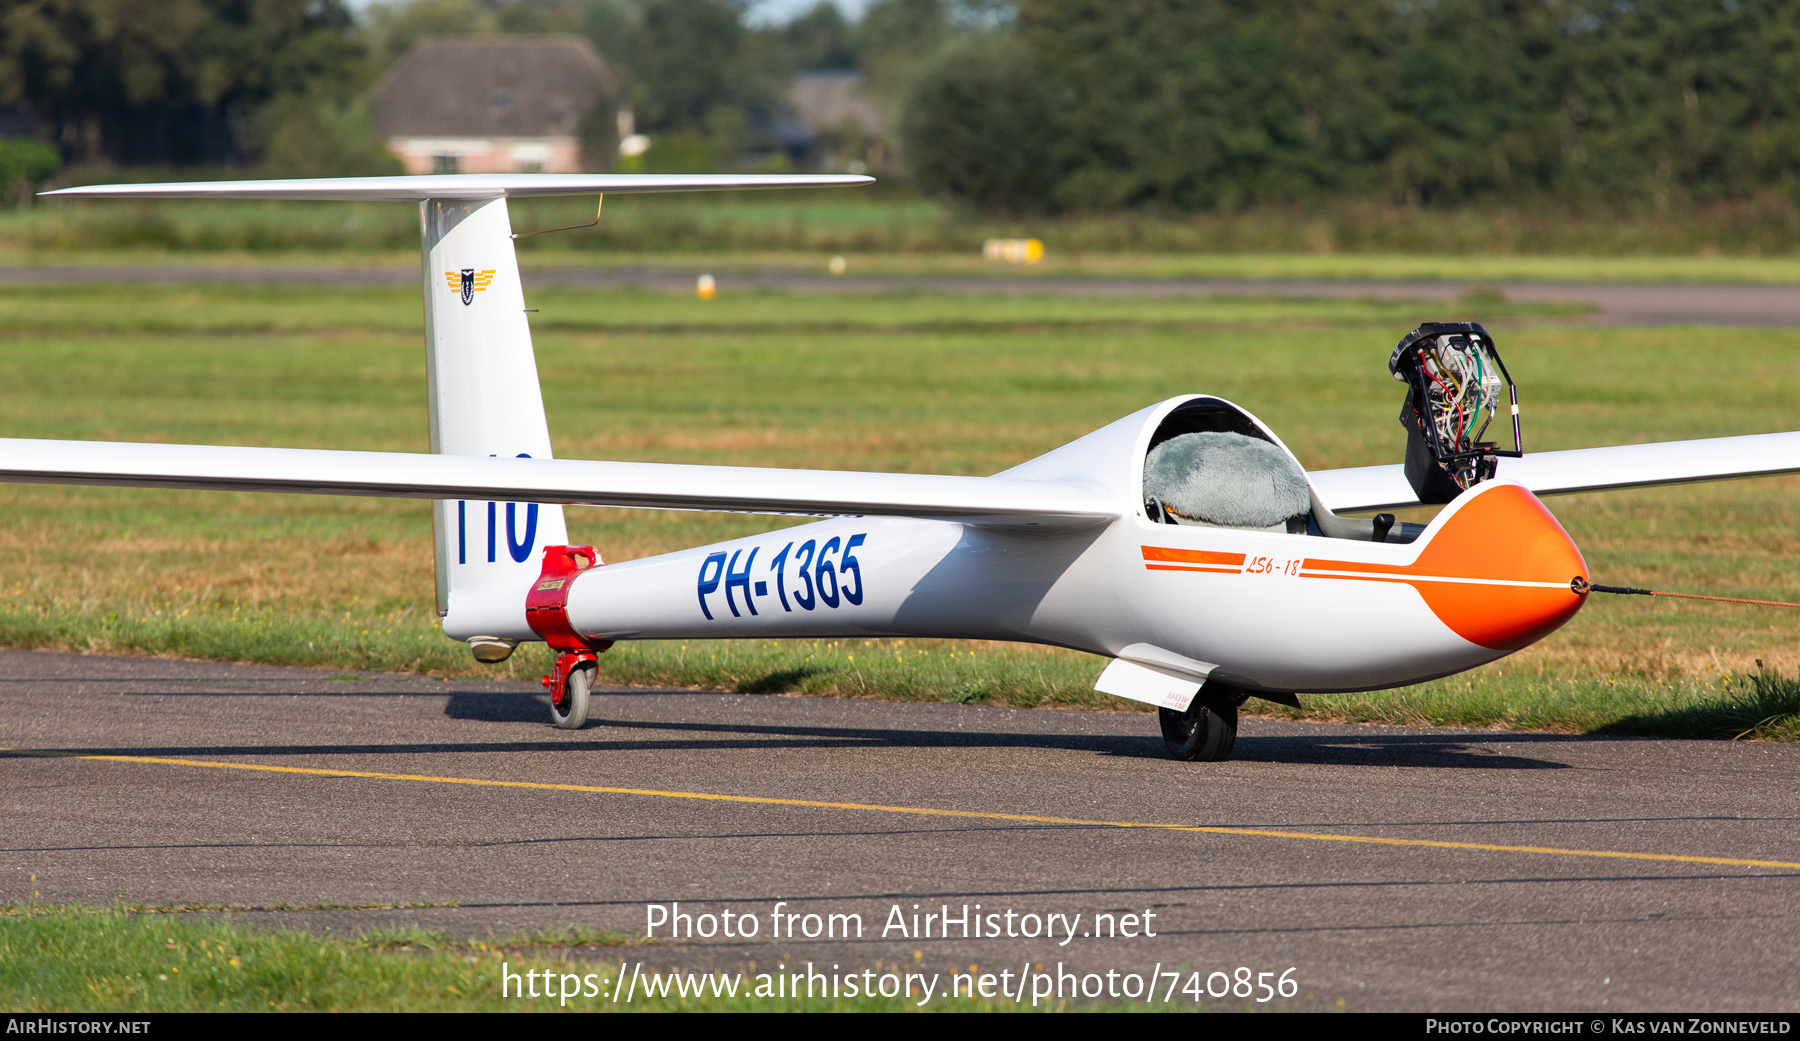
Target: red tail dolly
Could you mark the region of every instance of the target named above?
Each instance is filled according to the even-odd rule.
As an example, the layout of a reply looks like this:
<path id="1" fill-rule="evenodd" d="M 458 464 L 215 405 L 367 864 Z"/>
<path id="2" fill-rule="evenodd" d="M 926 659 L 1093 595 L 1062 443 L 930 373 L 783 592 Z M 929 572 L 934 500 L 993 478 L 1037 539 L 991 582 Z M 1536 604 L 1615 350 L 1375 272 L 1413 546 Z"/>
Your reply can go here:
<path id="1" fill-rule="evenodd" d="M 604 564 L 592 546 L 547 546 L 544 550 L 542 572 L 526 598 L 526 617 L 529 625 L 551 648 L 559 652 L 552 675 L 543 676 L 542 681 L 559 703 L 565 697 L 566 685 L 570 671 L 584 663 L 597 663 L 597 654 L 611 648 L 612 641 L 590 642 L 577 633 L 568 621 L 566 607 L 569 589 L 574 578 L 584 571 Z"/>

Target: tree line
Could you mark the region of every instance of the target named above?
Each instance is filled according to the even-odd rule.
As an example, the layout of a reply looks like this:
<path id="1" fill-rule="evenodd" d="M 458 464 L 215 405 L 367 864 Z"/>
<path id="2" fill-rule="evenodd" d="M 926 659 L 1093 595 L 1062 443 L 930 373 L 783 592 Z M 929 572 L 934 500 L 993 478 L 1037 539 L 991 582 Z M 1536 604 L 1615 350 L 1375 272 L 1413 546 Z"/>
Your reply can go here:
<path id="1" fill-rule="evenodd" d="M 986 0 L 877 0 L 855 24 L 825 1 L 785 25 L 751 27 L 742 0 L 387 0 L 354 18 L 343 0 L 36 0 L 0 5 L 0 109 L 24 110 L 69 163 L 116 165 L 257 165 L 293 174 L 386 172 L 392 163 L 371 133 L 368 94 L 384 69 L 422 36 L 570 33 L 586 36 L 620 76 L 640 130 L 716 143 L 701 161 L 728 164 L 775 123 L 787 82 L 801 69 L 863 69 L 884 86 L 899 82 L 901 71 L 940 43 L 957 5 Z"/>
<path id="2" fill-rule="evenodd" d="M 1800 4 L 1792 0 L 876 0 L 855 23 L 824 2 L 783 26 L 750 26 L 740 0 L 390 0 L 353 17 L 342 0 L 37 0 L 0 7 L 0 108 L 24 110 L 67 163 L 248 165 L 290 174 L 388 172 L 393 164 L 369 128 L 367 94 L 382 70 L 422 35 L 567 32 L 587 36 L 619 74 L 639 129 L 660 139 L 705 142 L 691 162 L 730 166 L 755 149 L 779 117 L 784 87 L 799 69 L 857 69 L 896 117 L 902 166 L 923 189 L 991 211 L 1224 210 L 1350 197 L 1432 206 L 1555 201 L 1650 210 L 1795 190 L 1800 150 Z"/>
<path id="3" fill-rule="evenodd" d="M 1010 26 L 953 42 L 916 80 L 906 111 L 906 154 L 923 185 L 995 210 L 1090 210 L 1137 206 L 1202 211 L 1350 196 L 1438 206 L 1543 200 L 1658 210 L 1768 191 L 1794 192 L 1800 151 L 1800 5 L 1787 0 L 1021 0 Z"/>

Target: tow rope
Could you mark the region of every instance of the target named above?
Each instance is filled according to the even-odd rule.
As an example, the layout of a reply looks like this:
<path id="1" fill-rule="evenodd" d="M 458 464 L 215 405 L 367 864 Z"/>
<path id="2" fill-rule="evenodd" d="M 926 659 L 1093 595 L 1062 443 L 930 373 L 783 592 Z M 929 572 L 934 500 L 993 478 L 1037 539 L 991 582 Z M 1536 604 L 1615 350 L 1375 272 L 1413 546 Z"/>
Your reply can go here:
<path id="1" fill-rule="evenodd" d="M 1570 584 L 1572 591 L 1578 594 L 1593 592 L 1627 595 L 1638 595 L 1679 598 L 1766 606 L 1800 608 L 1800 603 L 1766 600 L 1735 598 L 1652 590 L 1640 588 L 1594 584 L 1577 576 Z"/>

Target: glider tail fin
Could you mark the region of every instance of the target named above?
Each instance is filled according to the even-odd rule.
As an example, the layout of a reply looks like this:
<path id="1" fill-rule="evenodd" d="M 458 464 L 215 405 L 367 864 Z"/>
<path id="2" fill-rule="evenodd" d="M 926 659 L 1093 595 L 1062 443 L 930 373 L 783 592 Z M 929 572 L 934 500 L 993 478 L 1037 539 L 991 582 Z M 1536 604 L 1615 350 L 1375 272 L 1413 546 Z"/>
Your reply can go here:
<path id="1" fill-rule="evenodd" d="M 447 174 L 439 175 L 95 185 L 59 189 L 46 195 L 92 198 L 401 201 L 421 205 L 431 452 L 442 455 L 551 458 L 550 444 L 506 203 L 509 197 L 566 197 L 629 193 L 849 186 L 873 182 L 864 175 L 755 175 Z M 516 641 L 538 638 L 525 621 L 525 596 L 539 572 L 543 547 L 568 542 L 561 505 L 445 500 L 434 503 L 438 610 L 446 636 L 469 641 L 483 660 L 500 660 Z"/>
<path id="2" fill-rule="evenodd" d="M 421 202 L 424 303 L 429 385 L 430 444 L 432 453 L 445 455 L 552 458 L 551 445 L 505 198 L 469 199 L 430 198 Z M 514 641 L 535 638 L 525 619 L 525 594 L 540 571 L 542 547 L 568 542 L 561 505 L 439 499 L 434 504 L 438 610 L 446 635 L 456 639 L 491 638 L 478 652 L 503 655 Z"/>

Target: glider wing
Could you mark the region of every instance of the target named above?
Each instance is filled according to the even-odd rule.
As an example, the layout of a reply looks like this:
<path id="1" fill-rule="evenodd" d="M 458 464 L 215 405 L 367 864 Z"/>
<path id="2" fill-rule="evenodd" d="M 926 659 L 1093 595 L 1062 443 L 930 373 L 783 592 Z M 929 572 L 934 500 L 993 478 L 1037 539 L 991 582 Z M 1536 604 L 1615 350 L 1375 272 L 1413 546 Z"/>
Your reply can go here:
<path id="1" fill-rule="evenodd" d="M 819 516 L 901 516 L 1057 530 L 1083 530 L 1119 516 L 1101 491 L 1073 483 L 1017 479 L 693 465 L 268 448 L 42 440 L 0 439 L 0 482 L 101 485 L 539 503 Z"/>
<path id="2" fill-rule="evenodd" d="M 1533 453 L 1518 459 L 1500 459 L 1496 477 L 1516 481 L 1540 496 L 1733 478 L 1744 478 L 1800 472 L 1800 431 L 1731 437 Z M 1421 505 L 1398 464 L 1311 472 L 1309 476 L 1322 502 L 1335 513 L 1411 507 Z"/>
<path id="3" fill-rule="evenodd" d="M 447 174 L 404 176 L 87 185 L 40 193 L 45 196 L 156 199 L 193 199 L 391 201 L 514 198 L 661 192 L 855 186 L 874 182 L 874 177 L 859 175 L 790 175 L 682 174 L 678 175 L 558 174 Z"/>

